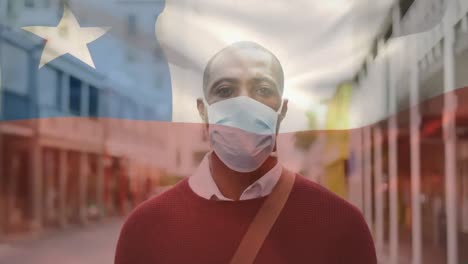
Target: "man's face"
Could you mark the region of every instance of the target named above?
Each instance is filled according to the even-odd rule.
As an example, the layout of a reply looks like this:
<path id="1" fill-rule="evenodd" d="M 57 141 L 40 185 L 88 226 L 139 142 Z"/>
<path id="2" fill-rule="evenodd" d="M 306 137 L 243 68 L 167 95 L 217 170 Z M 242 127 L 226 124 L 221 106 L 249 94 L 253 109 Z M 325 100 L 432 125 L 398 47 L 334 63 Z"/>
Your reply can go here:
<path id="1" fill-rule="evenodd" d="M 205 97 L 208 104 L 212 104 L 224 100 L 240 96 L 247 96 L 271 108 L 277 112 L 281 106 L 282 96 L 281 80 L 279 76 L 279 65 L 275 61 L 271 55 L 264 51 L 253 48 L 245 48 L 221 53 L 213 60 L 208 71 L 208 76 L 204 91 Z M 199 98 L 198 107 L 202 117 L 206 122 L 206 112 L 203 103 Z M 283 106 L 281 116 L 284 116 L 287 107 Z"/>

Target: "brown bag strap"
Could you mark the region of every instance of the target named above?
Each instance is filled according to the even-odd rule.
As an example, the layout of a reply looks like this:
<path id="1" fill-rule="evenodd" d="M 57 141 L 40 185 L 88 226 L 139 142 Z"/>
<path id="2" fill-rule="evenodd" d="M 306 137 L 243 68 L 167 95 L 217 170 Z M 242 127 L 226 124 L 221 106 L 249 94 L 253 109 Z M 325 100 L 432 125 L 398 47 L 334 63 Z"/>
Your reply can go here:
<path id="1" fill-rule="evenodd" d="M 264 202 L 254 218 L 239 245 L 230 263 L 231 264 L 249 264 L 253 263 L 259 251 L 271 229 L 282 210 L 288 198 L 293 186 L 295 178 L 295 174 L 283 168 L 283 171 L 278 182 L 275 186 L 271 193 Z"/>

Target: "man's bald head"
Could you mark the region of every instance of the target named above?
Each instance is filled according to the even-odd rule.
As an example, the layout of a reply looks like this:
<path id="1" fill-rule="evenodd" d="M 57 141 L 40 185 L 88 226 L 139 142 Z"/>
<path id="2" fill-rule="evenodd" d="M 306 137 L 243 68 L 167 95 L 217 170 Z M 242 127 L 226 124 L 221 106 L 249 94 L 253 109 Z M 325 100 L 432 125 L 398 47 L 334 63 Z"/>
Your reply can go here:
<path id="1" fill-rule="evenodd" d="M 201 118 L 208 123 L 208 118 L 207 107 L 222 101 L 242 96 L 246 96 L 266 106 L 279 113 L 278 118 L 278 127 L 287 113 L 288 105 L 288 99 L 283 99 L 284 75 L 282 67 L 277 57 L 270 51 L 258 44 L 251 42 L 238 42 L 227 47 L 218 52 L 208 63 L 205 69 L 203 80 L 204 95 L 205 101 L 201 98 L 197 98 L 197 107 Z"/>
<path id="2" fill-rule="evenodd" d="M 210 88 L 213 83 L 212 77 L 214 76 L 213 71 L 219 74 L 220 67 L 229 67 L 228 64 L 236 63 L 239 65 L 247 67 L 254 67 L 261 64 L 266 65 L 272 73 L 271 75 L 275 82 L 280 94 L 283 94 L 284 82 L 284 73 L 280 62 L 276 56 L 270 51 L 264 47 L 254 42 L 243 41 L 232 44 L 226 47 L 214 55 L 207 64 L 204 71 L 203 80 L 203 88 L 205 97 L 206 97 Z"/>

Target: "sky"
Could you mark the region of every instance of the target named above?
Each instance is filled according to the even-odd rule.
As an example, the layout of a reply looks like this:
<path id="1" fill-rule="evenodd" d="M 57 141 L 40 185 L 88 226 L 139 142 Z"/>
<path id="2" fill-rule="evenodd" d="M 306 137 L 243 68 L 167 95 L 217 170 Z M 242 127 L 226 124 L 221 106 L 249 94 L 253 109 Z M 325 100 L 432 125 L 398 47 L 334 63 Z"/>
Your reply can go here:
<path id="1" fill-rule="evenodd" d="M 393 0 L 372 1 L 368 0 L 342 0 L 312 1 L 308 0 L 286 1 L 269 1 L 266 5 L 264 0 L 237 1 L 231 0 L 221 1 L 199 0 L 167 0 L 164 12 L 160 16 L 156 25 L 156 34 L 169 62 L 173 95 L 173 122 L 201 122 L 196 109 L 195 99 L 201 96 L 202 72 L 208 60 L 218 51 L 229 44 L 239 41 L 254 41 L 272 51 L 282 63 L 285 74 L 285 92 L 284 97 L 289 99 L 289 112 L 281 127 L 281 132 L 289 132 L 308 129 L 305 111 L 316 111 L 323 117 L 326 110 L 322 102 L 331 97 L 339 83 L 353 78 L 369 50 L 372 38 L 388 13 Z"/>

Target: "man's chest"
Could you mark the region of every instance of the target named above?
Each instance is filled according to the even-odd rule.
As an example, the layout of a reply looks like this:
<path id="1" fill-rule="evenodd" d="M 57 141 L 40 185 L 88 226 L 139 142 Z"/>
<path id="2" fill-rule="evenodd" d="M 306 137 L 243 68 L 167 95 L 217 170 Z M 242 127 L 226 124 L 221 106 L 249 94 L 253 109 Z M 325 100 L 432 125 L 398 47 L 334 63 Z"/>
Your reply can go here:
<path id="1" fill-rule="evenodd" d="M 219 221 L 215 223 L 204 223 L 200 221 L 182 224 L 167 230 L 166 234 L 167 238 L 159 237 L 158 241 L 161 241 L 159 251 L 164 253 L 158 257 L 158 263 L 228 263 L 238 246 L 250 223 L 240 221 L 236 223 L 235 219 L 230 219 L 226 221 Z M 314 228 L 308 227 L 301 228 L 292 224 L 274 226 L 263 245 L 257 257 L 256 263 L 312 263 L 336 263 L 335 259 L 337 252 L 337 242 L 318 233 Z"/>

